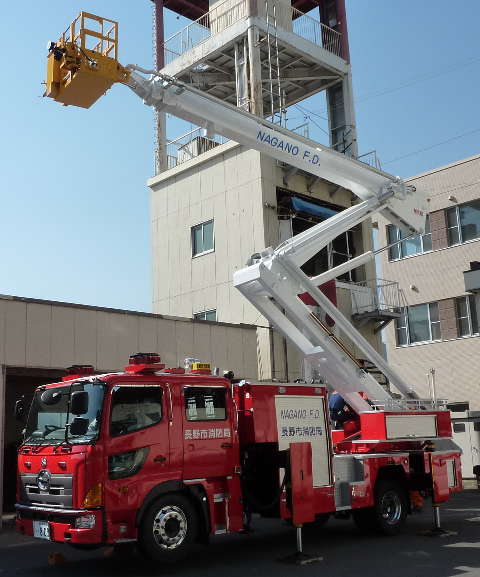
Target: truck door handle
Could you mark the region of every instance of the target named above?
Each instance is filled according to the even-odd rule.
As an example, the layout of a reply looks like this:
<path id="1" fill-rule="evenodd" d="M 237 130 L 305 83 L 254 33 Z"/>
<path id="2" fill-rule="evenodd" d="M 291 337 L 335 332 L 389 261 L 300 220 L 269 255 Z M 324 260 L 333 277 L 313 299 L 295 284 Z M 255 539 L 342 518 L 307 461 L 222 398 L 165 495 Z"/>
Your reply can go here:
<path id="1" fill-rule="evenodd" d="M 232 443 L 223 443 L 222 445 L 221 443 L 221 448 L 231 448 L 233 447 Z"/>
<path id="2" fill-rule="evenodd" d="M 168 459 L 162 455 L 158 455 L 152 460 L 155 462 L 163 463 L 164 462 Z"/>

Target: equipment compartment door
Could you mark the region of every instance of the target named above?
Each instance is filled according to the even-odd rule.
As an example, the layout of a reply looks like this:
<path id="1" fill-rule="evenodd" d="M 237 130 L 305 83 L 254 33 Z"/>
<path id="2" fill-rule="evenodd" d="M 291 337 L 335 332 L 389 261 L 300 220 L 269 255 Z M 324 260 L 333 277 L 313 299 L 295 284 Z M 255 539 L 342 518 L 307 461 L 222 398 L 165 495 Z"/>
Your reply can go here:
<path id="1" fill-rule="evenodd" d="M 291 443 L 311 442 L 312 451 L 313 487 L 319 487 L 331 485 L 331 457 L 329 453 L 329 441 L 327 437 L 325 410 L 325 401 L 323 397 L 301 395 L 277 395 L 275 400 L 279 450 L 288 449 Z"/>

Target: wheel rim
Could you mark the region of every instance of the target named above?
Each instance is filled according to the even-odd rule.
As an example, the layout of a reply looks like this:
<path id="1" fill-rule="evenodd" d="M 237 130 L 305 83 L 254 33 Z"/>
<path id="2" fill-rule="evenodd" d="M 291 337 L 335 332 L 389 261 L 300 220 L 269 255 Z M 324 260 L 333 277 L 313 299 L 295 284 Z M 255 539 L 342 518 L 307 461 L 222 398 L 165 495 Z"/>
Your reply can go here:
<path id="1" fill-rule="evenodd" d="M 400 519 L 402 515 L 402 502 L 399 495 L 394 491 L 387 491 L 383 496 L 381 500 L 380 512 L 382 517 L 386 524 L 391 525 L 397 524 Z"/>
<path id="2" fill-rule="evenodd" d="M 186 537 L 188 524 L 187 519 L 183 511 L 178 507 L 171 505 L 166 505 L 159 510 L 156 515 L 153 522 L 153 533 L 156 543 L 162 548 L 172 550 L 178 548 L 182 543 Z"/>

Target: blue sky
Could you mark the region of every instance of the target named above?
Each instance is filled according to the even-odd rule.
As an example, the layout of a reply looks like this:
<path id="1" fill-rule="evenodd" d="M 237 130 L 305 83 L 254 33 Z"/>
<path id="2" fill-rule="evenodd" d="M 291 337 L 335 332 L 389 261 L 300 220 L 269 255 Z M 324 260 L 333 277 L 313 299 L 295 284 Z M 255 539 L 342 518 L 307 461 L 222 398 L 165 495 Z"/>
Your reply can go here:
<path id="1" fill-rule="evenodd" d="M 120 21 L 120 59 L 124 63 L 152 64 L 151 2 L 147 0 L 64 0 L 60 2 L 26 0 L 3 7 L 0 35 L 4 57 L 0 102 L 2 134 L 0 141 L 1 174 L 0 197 L 0 293 L 145 311 L 151 311 L 151 264 L 149 222 L 149 194 L 144 181 L 153 173 L 153 114 L 127 88 L 116 86 L 89 110 L 62 107 L 42 97 L 47 40 L 56 39 L 81 9 Z M 360 153 L 376 149 L 386 171 L 407 177 L 480 152 L 480 118 L 478 113 L 480 58 L 477 41 L 480 3 L 474 0 L 425 0 L 346 0 Z M 324 142 L 325 112 L 323 99 L 319 96 L 304 103 L 315 123 L 309 136 Z M 166 17 L 167 34 L 174 32 L 185 23 L 170 13 Z M 290 127 L 303 121 L 303 113 L 296 109 L 289 111 Z M 170 121 L 171 137 L 180 134 L 184 127 Z"/>

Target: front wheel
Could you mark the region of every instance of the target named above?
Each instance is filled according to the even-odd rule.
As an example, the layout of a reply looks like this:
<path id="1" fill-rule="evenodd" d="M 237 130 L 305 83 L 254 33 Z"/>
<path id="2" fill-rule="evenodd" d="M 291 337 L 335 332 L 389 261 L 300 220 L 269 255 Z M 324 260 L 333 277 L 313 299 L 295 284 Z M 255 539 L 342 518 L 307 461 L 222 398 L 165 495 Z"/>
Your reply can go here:
<path id="1" fill-rule="evenodd" d="M 198 519 L 197 514 L 191 502 L 185 496 L 178 494 L 173 494 L 162 497 L 153 503 L 147 512 L 141 524 L 140 531 L 139 546 L 144 555 L 153 560 L 164 562 L 172 562 L 177 561 L 185 557 L 191 549 L 197 537 L 198 529 Z"/>
<path id="2" fill-rule="evenodd" d="M 406 492 L 400 484 L 392 481 L 380 481 L 375 488 L 375 503 L 373 507 L 364 509 L 360 509 L 352 511 L 353 518 L 357 526 L 362 530 L 372 530 L 387 535 L 394 535 L 400 532 L 406 520 L 408 505 L 407 496 Z"/>

